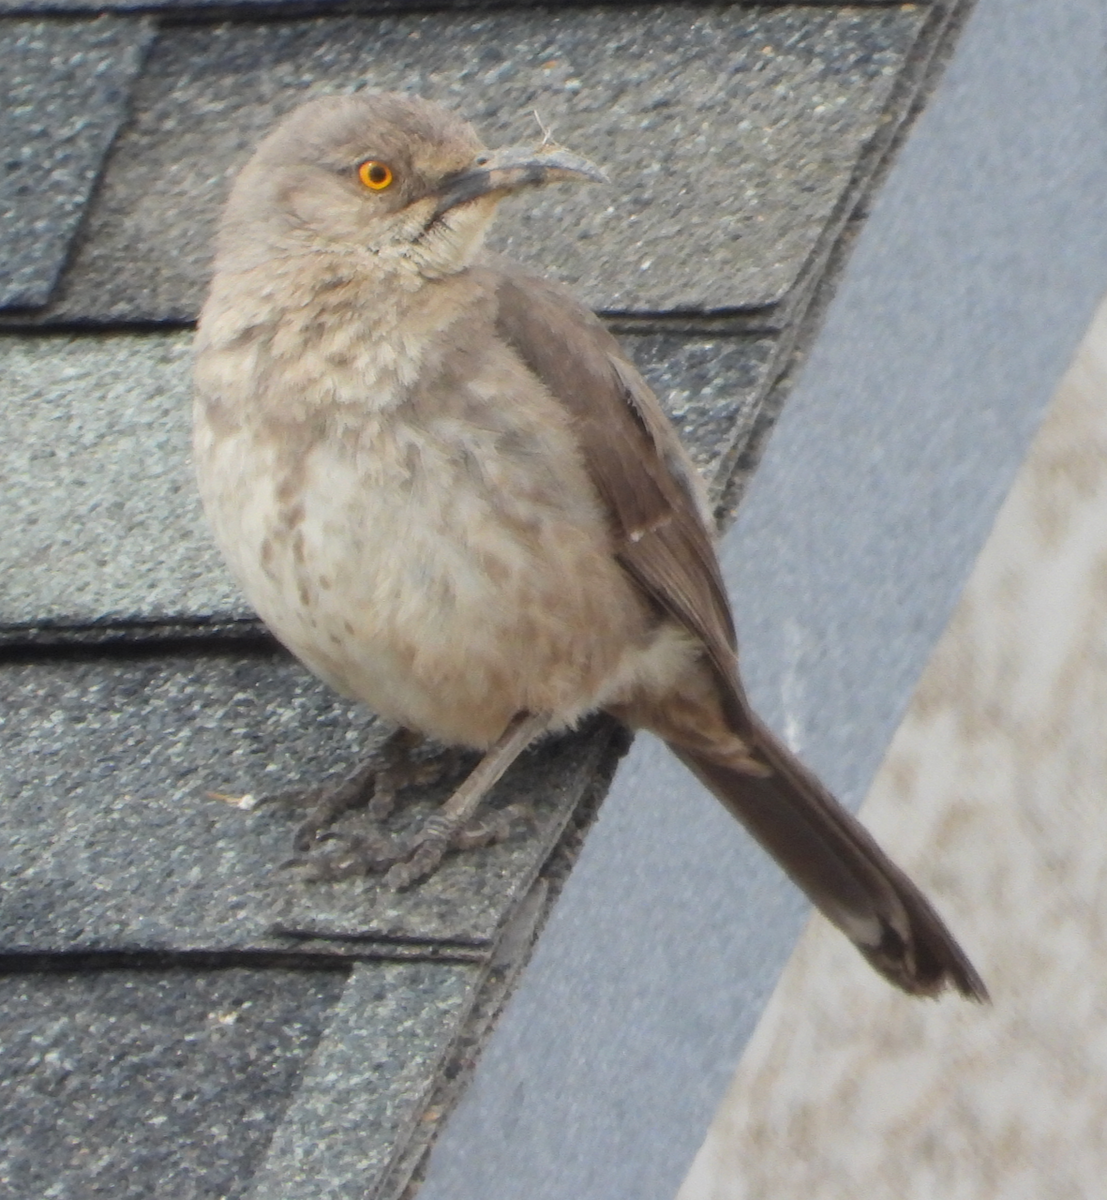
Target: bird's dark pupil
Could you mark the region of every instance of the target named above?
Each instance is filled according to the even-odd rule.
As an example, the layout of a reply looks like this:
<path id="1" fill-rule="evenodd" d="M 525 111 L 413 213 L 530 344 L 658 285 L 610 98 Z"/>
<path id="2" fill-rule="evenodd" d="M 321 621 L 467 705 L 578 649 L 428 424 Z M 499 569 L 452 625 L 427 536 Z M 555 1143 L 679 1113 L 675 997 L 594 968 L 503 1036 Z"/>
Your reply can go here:
<path id="1" fill-rule="evenodd" d="M 381 166 L 377 165 L 370 168 L 370 177 L 373 183 L 382 183 L 386 177 L 386 170 Z"/>

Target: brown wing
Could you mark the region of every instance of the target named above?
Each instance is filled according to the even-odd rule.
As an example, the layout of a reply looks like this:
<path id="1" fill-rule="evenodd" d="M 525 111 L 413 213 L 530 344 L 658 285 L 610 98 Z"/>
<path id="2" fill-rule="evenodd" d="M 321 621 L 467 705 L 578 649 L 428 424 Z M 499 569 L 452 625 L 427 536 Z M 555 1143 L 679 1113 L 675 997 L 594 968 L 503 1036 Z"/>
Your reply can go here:
<path id="1" fill-rule="evenodd" d="M 693 468 L 652 391 L 601 323 L 563 288 L 505 266 L 498 283 L 497 332 L 571 414 L 588 469 L 610 515 L 620 563 L 654 601 L 702 640 L 728 692 L 746 710 L 736 691 L 735 633 L 704 506 Z"/>
<path id="2" fill-rule="evenodd" d="M 753 773 L 706 749 L 667 737 L 668 743 L 883 975 L 909 993 L 931 995 L 950 985 L 976 1000 L 988 998 L 984 983 L 925 897 L 857 822 L 750 710 L 737 675 L 734 632 L 708 522 L 688 461 L 654 395 L 601 324 L 561 288 L 507 269 L 498 280 L 498 333 L 572 414 L 589 471 L 609 512 L 620 562 L 646 593 L 702 640 L 715 668 L 731 728 L 771 770 Z"/>

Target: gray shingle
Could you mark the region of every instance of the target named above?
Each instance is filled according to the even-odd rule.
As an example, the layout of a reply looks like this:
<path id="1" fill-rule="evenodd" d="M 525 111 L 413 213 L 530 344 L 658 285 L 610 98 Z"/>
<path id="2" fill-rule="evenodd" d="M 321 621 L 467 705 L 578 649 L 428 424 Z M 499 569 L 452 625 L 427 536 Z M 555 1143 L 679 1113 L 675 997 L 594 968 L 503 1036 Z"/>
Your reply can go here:
<path id="1" fill-rule="evenodd" d="M 309 883 L 295 870 L 283 869 L 303 808 L 265 804 L 248 813 L 208 794 L 263 796 L 315 785 L 348 770 L 384 735 L 362 708 L 341 700 L 287 656 L 184 654 L 118 659 L 7 663 L 0 673 L 0 949 L 15 952 L 147 947 L 167 950 L 299 947 L 303 940 L 282 933 L 449 941 L 456 957 L 481 957 L 513 905 L 525 894 L 604 759 L 610 727 L 540 745 L 525 756 L 494 792 L 496 803 L 530 803 L 534 822 L 498 846 L 449 857 L 438 873 L 419 887 L 398 895 L 371 878 Z M 396 832 L 408 832 L 447 796 L 456 779 L 424 790 L 392 820 Z M 329 949 L 348 953 L 366 945 L 344 941 Z M 357 829 L 359 815 L 351 813 L 338 828 Z"/>
<path id="2" fill-rule="evenodd" d="M 8 518 L 0 546 L 0 626 L 222 615 L 245 616 L 251 612 L 220 562 L 203 520 L 189 466 L 190 378 L 189 333 L 162 335 L 0 335 L 0 406 L 9 435 L 0 441 L 0 501 Z M 776 341 L 773 337 L 715 338 L 658 335 L 624 338 L 625 344 L 674 414 L 702 468 L 715 475 L 747 429 L 770 377 Z"/>
<path id="3" fill-rule="evenodd" d="M 0 405 L 8 435 L 0 445 L 0 486 L 7 523 L 0 546 L 0 623 L 15 624 L 49 620 L 84 622 L 106 617 L 216 611 L 241 614 L 250 612 L 223 567 L 204 524 L 189 463 L 191 404 L 191 333 L 142 337 L 134 335 L 24 337 L 0 336 Z"/>
<path id="4" fill-rule="evenodd" d="M 245 970 L 196 971 L 178 968 L 10 974 L 0 977 L 0 1147 L 0 1195 L 12 1198 L 143 1200 L 155 1196 L 184 1200 L 239 1197 L 260 1160 L 346 983 L 345 971 Z M 398 1026 L 375 1036 L 396 1054 L 414 1040 Z M 393 994 L 405 968 L 399 968 L 381 987 Z M 372 1081 L 379 1094 L 387 1091 L 386 1079 Z M 361 993 L 371 1016 L 373 994 Z"/>
<path id="5" fill-rule="evenodd" d="M 780 350 L 780 339 L 770 335 L 739 337 L 700 337 L 670 334 L 623 336 L 622 343 L 655 391 L 716 498 L 726 485 L 734 459 L 747 440 L 767 389 L 772 382 Z"/>
<path id="6" fill-rule="evenodd" d="M 375 1198 L 391 1167 L 414 1133 L 447 1052 L 475 998 L 481 970 L 456 964 L 366 964 L 355 968 L 345 995 L 249 1193 L 251 1200 L 347 1200 L 352 1196 Z"/>
<path id="7" fill-rule="evenodd" d="M 0 0 L 0 13 L 61 13 L 158 11 L 170 14 L 180 13 L 203 14 L 205 10 L 221 13 L 229 7 L 227 0 Z M 263 10 L 267 13 L 279 12 L 283 7 L 298 16 L 308 12 L 322 13 L 340 11 L 346 7 L 342 0 L 234 0 L 233 7 L 239 10 Z M 373 8 L 379 11 L 426 11 L 429 0 L 373 0 Z M 516 7 L 531 7 L 551 8 L 579 6 L 580 0 L 507 0 Z M 434 0 L 438 9 L 466 9 L 489 6 L 489 0 Z M 801 0 L 805 6 L 840 6 L 840 0 Z M 886 5 L 889 0 L 850 0 L 853 7 Z M 608 0 L 609 5 L 627 4 L 630 0 Z"/>
<path id="8" fill-rule="evenodd" d="M 552 268 L 594 308 L 617 311 L 707 310 L 774 305 L 792 288 L 842 197 L 927 14 L 922 6 L 857 9 L 681 5 L 415 14 L 165 29 L 137 89 L 135 118 L 122 137 L 52 315 L 54 319 L 188 319 L 196 314 L 207 278 L 213 225 L 230 179 L 276 116 L 314 94 L 363 86 L 410 90 L 449 103 L 476 121 L 491 145 L 539 139 L 534 110 L 561 141 L 605 164 L 614 183 L 610 189 L 555 189 L 508 205 L 493 242 L 523 260 Z"/>
<path id="9" fill-rule="evenodd" d="M 153 32 L 145 21 L 105 17 L 90 21 L 6 21 L 0 24 L 0 156 L 0 307 L 41 306 L 48 300 L 101 167 L 102 160 L 125 115 L 131 85 L 140 68 Z"/>

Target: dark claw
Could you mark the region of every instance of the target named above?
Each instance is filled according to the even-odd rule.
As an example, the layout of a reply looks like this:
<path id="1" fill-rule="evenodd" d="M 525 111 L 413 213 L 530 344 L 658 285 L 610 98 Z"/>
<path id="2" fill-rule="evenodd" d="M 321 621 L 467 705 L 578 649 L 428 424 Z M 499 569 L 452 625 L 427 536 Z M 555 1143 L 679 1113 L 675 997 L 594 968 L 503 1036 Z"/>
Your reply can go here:
<path id="1" fill-rule="evenodd" d="M 508 840 L 513 834 L 517 824 L 533 825 L 535 813 L 529 805 L 519 803 L 486 813 L 483 819 L 474 821 L 454 832 L 452 844 L 455 849 L 466 850 L 484 847 Z"/>
<path id="2" fill-rule="evenodd" d="M 450 845 L 449 838 L 440 836 L 432 836 L 420 842 L 407 860 L 398 862 L 391 866 L 385 875 L 384 884 L 396 891 L 404 890 L 430 875 L 436 870 Z"/>
<path id="3" fill-rule="evenodd" d="M 295 855 L 281 864 L 282 868 L 296 867 L 304 869 L 306 879 L 313 881 L 331 881 L 380 873 L 403 857 L 406 851 L 380 837 L 355 834 L 329 833 L 319 840 L 342 843 L 340 850 Z"/>

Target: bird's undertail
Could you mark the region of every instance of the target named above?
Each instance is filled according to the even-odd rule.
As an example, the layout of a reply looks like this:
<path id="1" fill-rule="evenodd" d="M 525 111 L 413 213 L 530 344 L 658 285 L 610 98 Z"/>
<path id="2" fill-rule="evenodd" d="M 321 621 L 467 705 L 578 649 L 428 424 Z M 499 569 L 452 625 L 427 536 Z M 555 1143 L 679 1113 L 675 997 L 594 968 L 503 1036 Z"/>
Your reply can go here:
<path id="1" fill-rule="evenodd" d="M 830 921 L 839 927 L 879 973 L 911 995 L 933 996 L 951 985 L 965 996 L 982 1002 L 989 998 L 986 987 L 970 961 L 923 894 L 880 848 L 874 838 L 756 718 L 753 757 L 763 769 L 750 771 L 751 761 L 735 763 L 700 746 L 691 748 L 670 742 L 670 747 L 763 846 Z"/>

